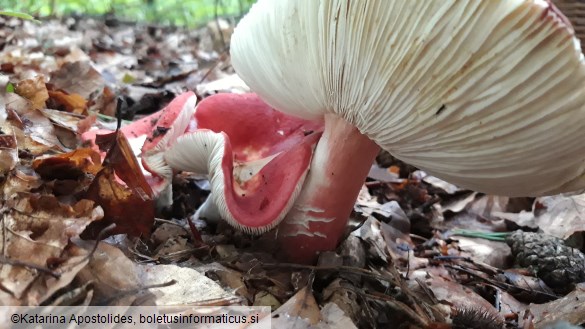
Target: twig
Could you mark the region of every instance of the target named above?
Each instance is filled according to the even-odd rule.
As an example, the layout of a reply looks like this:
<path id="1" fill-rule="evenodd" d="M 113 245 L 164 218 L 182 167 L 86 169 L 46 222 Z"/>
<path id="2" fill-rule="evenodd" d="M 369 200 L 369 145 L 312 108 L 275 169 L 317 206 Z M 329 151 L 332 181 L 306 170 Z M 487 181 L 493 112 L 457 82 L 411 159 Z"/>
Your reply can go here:
<path id="1" fill-rule="evenodd" d="M 451 269 L 462 272 L 493 285 L 502 289 L 509 289 L 513 288 L 521 290 L 530 293 L 534 293 L 543 295 L 558 300 L 559 296 L 545 292 L 536 290 L 528 289 L 522 287 L 499 281 L 495 281 L 481 276 L 468 269 L 464 268 L 460 266 L 457 266 L 446 264 L 444 266 Z"/>
<path id="2" fill-rule="evenodd" d="M 100 301 L 97 302 L 96 305 L 108 305 L 112 303 L 114 301 L 123 297 L 141 292 L 150 289 L 167 287 L 176 284 L 177 282 L 176 280 L 172 279 L 172 280 L 160 284 L 156 284 L 144 286 L 139 288 L 122 291 L 107 299 Z"/>
<path id="3" fill-rule="evenodd" d="M 54 272 L 47 268 L 34 264 L 18 260 L 11 259 L 6 257 L 2 255 L 0 255 L 0 263 L 15 266 L 23 267 L 36 270 L 43 273 L 50 275 L 55 278 L 59 279 L 61 275 L 60 273 Z"/>
<path id="4" fill-rule="evenodd" d="M 259 265 L 266 267 L 281 268 L 304 269 L 316 271 L 330 271 L 347 272 L 357 274 L 361 276 L 393 283 L 397 281 L 393 278 L 387 277 L 383 275 L 377 274 L 369 270 L 355 267 L 345 266 L 315 266 L 298 264 L 290 263 L 261 263 L 260 261 Z"/>
<path id="5" fill-rule="evenodd" d="M 218 65 L 229 57 L 229 54 L 225 51 L 220 54 L 215 63 L 210 67 L 200 80 L 198 84 L 201 84 L 211 73 Z"/>
<path id="6" fill-rule="evenodd" d="M 348 287 L 341 287 L 341 289 L 346 289 L 351 291 L 365 298 L 377 300 L 385 302 L 393 309 L 404 313 L 410 318 L 415 321 L 419 324 L 426 328 L 428 327 L 429 321 L 415 312 L 415 311 L 402 302 L 396 300 L 390 296 L 386 295 L 374 295 L 366 293 L 357 289 L 353 289 Z"/>

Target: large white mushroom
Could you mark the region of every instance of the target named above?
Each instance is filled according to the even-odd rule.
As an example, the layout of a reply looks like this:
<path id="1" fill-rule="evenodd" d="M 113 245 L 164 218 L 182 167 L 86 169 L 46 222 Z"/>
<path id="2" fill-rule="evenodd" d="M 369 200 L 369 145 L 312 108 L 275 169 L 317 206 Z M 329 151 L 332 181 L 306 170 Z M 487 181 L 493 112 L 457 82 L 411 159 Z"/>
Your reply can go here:
<path id="1" fill-rule="evenodd" d="M 296 261 L 313 260 L 318 251 L 335 248 L 346 226 L 351 209 L 373 159 L 381 147 L 400 159 L 445 180 L 476 191 L 509 196 L 532 196 L 572 191 L 585 188 L 585 68 L 579 43 L 570 24 L 550 2 L 542 0 L 373 0 L 367 1 L 333 0 L 259 0 L 236 28 L 231 43 L 232 61 L 237 73 L 263 100 L 280 111 L 306 119 L 325 120 L 325 129 L 314 153 L 309 173 L 299 197 L 279 228 L 278 235 L 284 251 Z"/>

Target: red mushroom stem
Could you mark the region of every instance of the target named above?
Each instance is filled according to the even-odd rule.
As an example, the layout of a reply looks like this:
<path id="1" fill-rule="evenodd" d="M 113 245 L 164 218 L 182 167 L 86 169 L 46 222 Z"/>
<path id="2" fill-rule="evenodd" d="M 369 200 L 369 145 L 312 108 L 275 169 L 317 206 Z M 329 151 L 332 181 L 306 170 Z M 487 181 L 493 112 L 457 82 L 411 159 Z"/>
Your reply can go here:
<path id="1" fill-rule="evenodd" d="M 313 155 L 310 169 L 302 190 L 295 204 L 278 228 L 278 239 L 282 251 L 289 260 L 302 263 L 314 262 L 320 251 L 334 250 L 345 232 L 349 217 L 360 190 L 366 178 L 372 163 L 381 148 L 366 136 L 360 133 L 358 129 L 340 117 L 332 114 L 326 114 L 325 119 L 325 129 Z"/>

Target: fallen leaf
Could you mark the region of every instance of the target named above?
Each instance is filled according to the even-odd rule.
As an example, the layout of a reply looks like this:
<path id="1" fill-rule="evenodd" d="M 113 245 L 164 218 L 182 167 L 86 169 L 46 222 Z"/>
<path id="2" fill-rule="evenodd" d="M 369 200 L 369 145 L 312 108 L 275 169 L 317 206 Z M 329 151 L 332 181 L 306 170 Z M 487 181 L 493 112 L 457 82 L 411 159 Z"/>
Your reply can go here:
<path id="1" fill-rule="evenodd" d="M 44 268 L 49 268 L 51 259 L 56 259 L 60 258 L 71 237 L 78 236 L 90 222 L 101 219 L 103 214 L 100 207 L 95 208 L 93 202 L 88 200 L 82 200 L 72 205 L 61 204 L 54 196 L 24 193 L 20 193 L 3 206 L 8 210 L 3 214 L 2 227 L 0 231 L 0 247 L 3 251 L 6 258 Z M 26 267 L 7 264 L 2 264 L 0 270 L 0 282 L 5 292 L 9 292 L 15 300 L 26 301 L 30 287 L 37 278 L 46 274 L 32 270 Z"/>
<path id="2" fill-rule="evenodd" d="M 64 260 L 60 263 L 58 268 L 53 270 L 61 275 L 57 278 L 47 275 L 38 278 L 31 286 L 27 295 L 27 305 L 39 305 L 52 296 L 61 289 L 66 287 L 74 280 L 77 274 L 89 263 L 88 252 L 74 245 L 69 244 L 60 258 Z"/>
<path id="3" fill-rule="evenodd" d="M 240 77 L 236 74 L 232 74 L 214 81 L 206 83 L 201 84 L 197 86 L 197 93 L 200 95 L 212 95 L 218 93 L 246 93 L 250 92 L 250 89 Z"/>
<path id="4" fill-rule="evenodd" d="M 216 283 L 194 269 L 186 267 L 180 267 L 176 265 L 161 265 L 145 264 L 136 266 L 142 286 L 156 285 L 170 282 L 174 280 L 175 284 L 164 287 L 149 289 L 156 296 L 155 305 L 184 305 L 203 304 L 222 300 L 229 304 L 240 301 L 240 298 L 228 293 Z"/>
<path id="5" fill-rule="evenodd" d="M 14 170 L 9 173 L 6 180 L 2 186 L 2 199 L 6 200 L 6 199 L 15 195 L 21 192 L 29 192 L 33 189 L 40 187 L 43 183 L 41 177 L 33 170 L 27 166 L 17 165 Z"/>
<path id="6" fill-rule="evenodd" d="M 77 61 L 79 62 L 66 63 L 58 70 L 51 74 L 50 83 L 57 89 L 63 90 L 70 94 L 77 94 L 87 100 L 93 92 L 104 87 L 105 81 L 101 75 L 92 65 L 90 61 Z"/>
<path id="7" fill-rule="evenodd" d="M 243 275 L 242 273 L 226 267 L 216 262 L 207 264 L 197 268 L 198 271 L 205 274 L 205 275 L 218 281 L 225 287 L 229 287 L 236 294 L 245 298 L 245 299 L 250 301 L 253 300 L 253 296 L 248 288 L 244 282 Z"/>
<path id="8" fill-rule="evenodd" d="M 40 75 L 34 78 L 21 81 L 15 85 L 15 93 L 27 99 L 31 102 L 32 108 L 37 110 L 41 109 L 45 107 L 45 103 L 49 97 L 48 91 L 44 81 L 44 77 Z"/>
<path id="9" fill-rule="evenodd" d="M 130 305 L 143 291 L 139 290 L 141 282 L 135 263 L 131 260 L 118 248 L 103 242 L 99 242 L 96 250 L 90 259 L 88 264 L 79 272 L 78 277 L 79 282 L 83 284 L 93 282 L 94 286 L 93 305 Z M 90 252 L 94 247 L 95 241 L 84 241 L 77 239 L 74 244 Z"/>
<path id="10" fill-rule="evenodd" d="M 529 312 L 534 316 L 535 328 L 544 328 L 547 324 L 558 321 L 563 320 L 575 325 L 580 325 L 585 323 L 585 282 L 577 285 L 575 290 L 567 295 L 557 300 L 544 304 L 536 305 L 531 303 L 529 307 Z"/>
<path id="11" fill-rule="evenodd" d="M 476 308 L 484 310 L 496 316 L 500 316 L 495 308 L 485 299 L 471 289 L 464 286 L 459 283 L 427 272 L 423 280 L 439 301 L 445 304 L 461 309 L 465 309 Z"/>
<path id="12" fill-rule="evenodd" d="M 311 290 L 306 286 L 300 290 L 284 304 L 274 312 L 272 314 L 272 322 L 274 327 L 297 328 L 302 328 L 306 325 L 316 325 L 320 320 L 320 310 Z"/>
<path id="13" fill-rule="evenodd" d="M 537 213 L 534 219 L 534 223 L 545 233 L 564 239 L 569 238 L 573 233 L 585 231 L 585 194 L 569 196 L 558 195 L 538 198 L 536 202 L 541 204 L 545 208 L 541 211 L 533 211 L 533 213 Z"/>
<path id="14" fill-rule="evenodd" d="M 94 201 L 104 209 L 104 219 L 89 226 L 82 236 L 86 238 L 96 238 L 103 229 L 113 223 L 117 226 L 107 234 L 109 235 L 125 233 L 133 236 L 148 235 L 154 222 L 155 204 L 152 191 L 145 179 L 138 163 L 129 145 L 127 140 L 121 132 L 117 132 L 107 135 L 102 135 L 99 140 L 102 146 L 111 145 L 103 163 L 103 167 L 91 183 L 86 194 L 87 198 Z"/>
<path id="15" fill-rule="evenodd" d="M 86 120 L 86 117 L 82 115 L 56 110 L 48 109 L 44 109 L 40 111 L 56 125 L 64 128 L 76 133 L 78 132 L 78 126 L 81 121 Z"/>
<path id="16" fill-rule="evenodd" d="M 20 114 L 20 119 L 24 125 L 22 131 L 25 137 L 24 145 L 19 144 L 19 147 L 28 149 L 35 155 L 39 155 L 44 153 L 50 149 L 63 150 L 62 145 L 56 136 L 56 135 L 52 122 L 40 112 L 35 110 Z"/>
<path id="17" fill-rule="evenodd" d="M 15 135 L 10 135 L 2 134 L 0 137 L 0 173 L 5 174 L 15 168 L 16 164 L 17 164 L 19 159 L 18 155 L 17 142 Z"/>
<path id="18" fill-rule="evenodd" d="M 321 318 L 324 320 L 318 324 L 315 328 L 328 329 L 335 329 L 339 328 L 344 329 L 357 329 L 357 328 L 352 321 L 337 304 L 333 303 L 328 303 L 321 309 Z"/>
<path id="19" fill-rule="evenodd" d="M 461 256 L 465 257 L 469 257 L 475 261 L 483 263 L 499 268 L 508 268 L 511 264 L 511 249 L 506 243 L 498 241 L 492 241 L 484 239 L 454 236 L 454 237 L 458 242 L 458 246 L 462 252 Z"/>
<path id="20" fill-rule="evenodd" d="M 88 103 L 88 110 L 94 112 L 100 113 L 108 116 L 115 117 L 116 113 L 117 101 L 116 95 L 111 89 L 106 86 L 100 92 L 95 95 L 92 95 Z"/>
<path id="21" fill-rule="evenodd" d="M 101 169 L 101 157 L 99 153 L 92 149 L 88 148 L 82 148 L 71 152 L 62 154 L 37 157 L 32 164 L 32 168 L 44 178 L 49 180 L 56 179 L 70 179 L 75 180 L 85 174 L 89 174 L 96 175 Z"/>
<path id="22" fill-rule="evenodd" d="M 49 91 L 50 101 L 54 102 L 52 108 L 63 109 L 64 111 L 78 114 L 87 114 L 87 100 L 80 95 L 75 93 L 69 94 L 58 90 L 56 91 Z"/>

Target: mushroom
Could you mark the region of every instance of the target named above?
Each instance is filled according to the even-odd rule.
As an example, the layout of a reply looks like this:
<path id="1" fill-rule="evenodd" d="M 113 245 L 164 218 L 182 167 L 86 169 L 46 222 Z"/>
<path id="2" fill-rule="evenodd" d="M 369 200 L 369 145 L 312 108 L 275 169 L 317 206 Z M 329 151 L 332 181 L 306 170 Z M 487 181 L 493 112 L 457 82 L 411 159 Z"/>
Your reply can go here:
<path id="1" fill-rule="evenodd" d="M 196 95 L 192 92 L 185 92 L 175 98 L 163 109 L 123 127 L 120 130 L 128 140 L 136 156 L 142 156 L 141 164 L 147 170 L 142 170 L 157 199 L 158 206 L 167 206 L 171 204 L 172 200 L 172 196 L 170 188 L 170 183 L 172 179 L 172 170 L 164 170 L 154 171 L 149 168 L 145 159 L 158 151 L 154 150 L 160 142 L 161 145 L 169 140 L 174 140 L 181 134 L 189 130 L 189 127 L 194 125 L 193 118 L 197 101 Z M 90 144 L 95 150 L 100 151 L 98 147 L 95 143 L 96 136 L 100 134 L 108 134 L 113 131 L 103 129 L 90 130 L 82 134 L 81 139 Z M 106 153 L 102 152 L 102 159 Z"/>
<path id="2" fill-rule="evenodd" d="M 238 229 L 253 234 L 260 234 L 277 225 L 288 212 L 300 190 L 309 167 L 313 149 L 321 134 L 322 123 L 292 117 L 275 110 L 262 101 L 254 94 L 218 94 L 206 98 L 195 107 L 197 99 L 194 93 L 187 92 L 178 96 L 162 110 L 121 128 L 122 133 L 131 141 L 144 143 L 140 151 L 136 152 L 142 159 L 145 174 L 158 199 L 159 206 L 171 205 L 172 199 L 170 184 L 175 170 L 183 170 L 210 177 L 211 195 L 206 204 L 208 214 L 216 214 Z M 112 132 L 104 130 L 93 130 L 84 134 L 81 139 L 93 142 L 97 134 Z"/>
<path id="3" fill-rule="evenodd" d="M 309 166 L 314 147 L 321 135 L 322 123 L 292 117 L 273 109 L 253 94 L 218 94 L 206 98 L 200 102 L 191 121 L 182 118 L 181 130 L 170 131 L 152 147 L 145 144 L 142 154 L 145 168 L 159 177 L 172 177 L 173 170 L 182 170 L 209 176 L 211 189 L 210 197 L 220 216 L 233 226 L 248 233 L 260 234 L 276 226 L 288 212 L 301 188 Z"/>
<path id="4" fill-rule="evenodd" d="M 248 86 L 271 106 L 288 114 L 310 120 L 325 120 L 325 129 L 314 153 L 309 173 L 297 201 L 278 229 L 278 238 L 283 251 L 294 261 L 313 261 L 319 251 L 334 249 L 342 236 L 359 190 L 380 147 L 402 160 L 449 182 L 480 192 L 512 196 L 533 196 L 573 191 L 585 187 L 585 68 L 579 43 L 570 24 L 550 2 L 542 0 L 485 1 L 463 0 L 379 0 L 365 1 L 259 0 L 237 26 L 231 41 L 232 62 L 236 71 Z"/>

